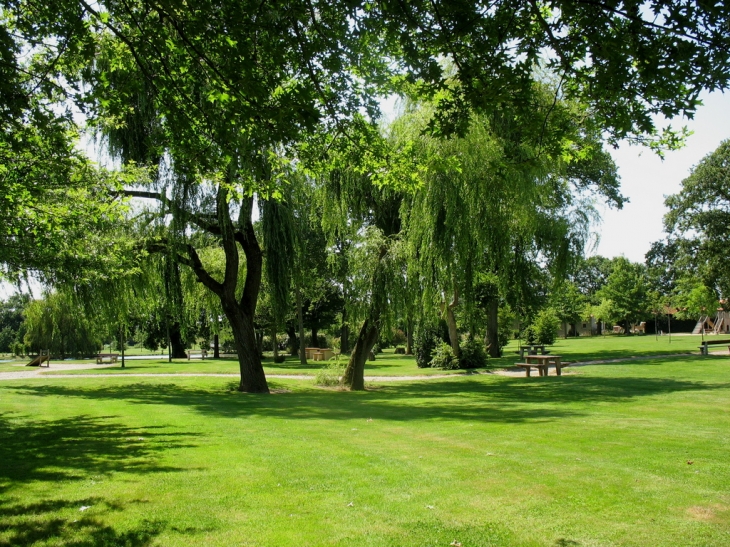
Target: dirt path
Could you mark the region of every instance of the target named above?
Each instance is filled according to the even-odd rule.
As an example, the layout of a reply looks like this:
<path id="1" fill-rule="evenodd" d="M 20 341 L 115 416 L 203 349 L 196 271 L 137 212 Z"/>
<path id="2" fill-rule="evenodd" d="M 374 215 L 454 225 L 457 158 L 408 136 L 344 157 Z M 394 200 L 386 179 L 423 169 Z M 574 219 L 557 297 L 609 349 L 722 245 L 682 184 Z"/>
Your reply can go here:
<path id="1" fill-rule="evenodd" d="M 41 378 L 60 379 L 114 377 L 155 378 L 194 377 L 209 377 L 238 378 L 239 374 L 205 373 L 158 373 L 82 374 L 69 375 L 48 373 L 51 369 L 45 367 L 32 370 L 23 370 L 8 372 L 0 372 L 0 380 L 12 380 Z M 524 371 L 504 368 L 491 371 L 474 372 L 455 374 L 421 375 L 405 376 L 366 376 L 365 380 L 373 382 L 402 381 L 412 381 L 438 379 L 486 374 L 515 377 L 525 377 Z M 574 362 L 565 370 L 568 374 L 571 367 L 575 367 L 667 358 L 674 358 L 692 355 L 697 355 L 692 353 L 680 353 L 648 356 L 635 356 L 623 358 Z M 90 363 L 86 364 L 52 364 L 53 371 L 63 371 L 107 368 L 116 365 L 100 365 Z M 313 379 L 314 375 L 296 374 L 298 375 L 267 374 L 267 378 L 274 379 L 289 379 L 302 380 Z M 727 353 L 723 351 L 713 353 L 723 355 Z"/>

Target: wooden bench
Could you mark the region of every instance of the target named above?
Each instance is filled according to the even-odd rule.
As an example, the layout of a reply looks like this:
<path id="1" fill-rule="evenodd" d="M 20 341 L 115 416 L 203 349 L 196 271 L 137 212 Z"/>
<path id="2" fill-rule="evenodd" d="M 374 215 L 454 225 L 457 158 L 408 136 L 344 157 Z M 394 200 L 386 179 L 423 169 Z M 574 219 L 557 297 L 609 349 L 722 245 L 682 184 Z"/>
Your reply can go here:
<path id="1" fill-rule="evenodd" d="M 107 358 L 109 363 L 117 363 L 119 354 L 115 353 L 98 353 L 96 357 L 96 364 L 102 364 Z"/>
<path id="2" fill-rule="evenodd" d="M 728 345 L 728 349 L 730 352 L 730 339 L 726 339 L 724 340 L 707 340 L 703 342 L 701 346 L 699 346 L 702 355 L 708 355 L 708 345 Z"/>
<path id="3" fill-rule="evenodd" d="M 204 360 L 207 358 L 208 352 L 207 350 L 202 350 L 198 353 L 194 353 L 190 350 L 187 354 L 187 359 L 190 360 L 193 358 L 201 358 L 199 359 Z"/>
<path id="4" fill-rule="evenodd" d="M 530 377 L 532 375 L 530 374 L 532 367 L 538 370 L 540 376 L 547 376 L 548 370 L 548 364 L 528 363 L 515 363 L 514 366 L 523 368 L 525 369 L 526 377 Z"/>

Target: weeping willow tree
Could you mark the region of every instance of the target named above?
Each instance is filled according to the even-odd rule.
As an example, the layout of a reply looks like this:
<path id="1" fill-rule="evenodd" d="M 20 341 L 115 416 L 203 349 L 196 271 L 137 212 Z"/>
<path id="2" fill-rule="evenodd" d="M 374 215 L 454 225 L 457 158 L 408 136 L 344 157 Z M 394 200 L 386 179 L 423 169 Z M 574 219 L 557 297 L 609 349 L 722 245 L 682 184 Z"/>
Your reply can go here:
<path id="1" fill-rule="evenodd" d="M 544 92 L 542 102 L 536 102 L 534 119 L 511 119 L 508 112 L 490 117 L 474 115 L 464 136 L 445 139 L 430 136 L 424 131 L 433 113 L 428 104 L 410 105 L 390 130 L 392 139 L 402 142 L 414 142 L 425 166 L 424 185 L 408 199 L 404 220 L 410 254 L 409 278 L 418 278 L 422 290 L 424 311 L 435 310 L 446 320 L 454 355 L 460 355 L 456 307 L 462 305 L 465 317 L 473 317 L 475 303 L 481 301 L 487 307 L 489 348 L 491 356 L 499 356 L 497 315 L 500 287 L 504 292 L 520 279 L 528 277 L 527 270 L 537 264 L 550 268 L 558 278 L 573 258 L 581 254 L 589 230 L 593 207 L 586 189 L 601 192 L 620 206 L 615 168 L 596 137 L 586 132 L 581 122 L 585 115 L 574 106 L 562 102 Z M 476 281 L 486 275 L 491 280 L 488 292 Z"/>

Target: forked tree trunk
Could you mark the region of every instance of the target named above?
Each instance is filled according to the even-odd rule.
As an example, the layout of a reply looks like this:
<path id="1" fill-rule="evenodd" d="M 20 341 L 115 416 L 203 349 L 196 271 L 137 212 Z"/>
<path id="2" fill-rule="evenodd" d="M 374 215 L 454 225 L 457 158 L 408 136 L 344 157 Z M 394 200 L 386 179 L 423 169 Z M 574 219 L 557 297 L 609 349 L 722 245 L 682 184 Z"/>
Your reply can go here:
<path id="1" fill-rule="evenodd" d="M 225 269 L 222 281 L 216 280 L 205 268 L 195 248 L 190 243 L 187 247 L 187 257 L 178 255 L 177 260 L 191 268 L 200 282 L 219 297 L 223 311 L 230 324 L 238 357 L 241 378 L 239 386 L 240 391 L 252 393 L 268 393 L 269 390 L 261 361 L 259 347 L 254 327 L 254 319 L 257 301 L 261 285 L 263 266 L 263 255 L 256 236 L 252 221 L 253 196 L 244 200 L 239 210 L 239 217 L 235 227 L 230 216 L 229 193 L 224 185 L 219 185 L 216 200 L 216 210 L 217 224 L 211 225 L 207 219 L 201 220 L 205 227 L 220 238 L 225 256 Z M 242 293 L 240 299 L 236 299 L 240 261 L 238 245 L 243 249 L 246 259 L 246 274 Z"/>
<path id="2" fill-rule="evenodd" d="M 379 332 L 376 322 L 366 319 L 361 328 L 357 338 L 341 381 L 342 385 L 346 386 L 351 390 L 356 391 L 365 389 L 364 380 L 364 374 L 365 364 L 368 356 L 377 341 Z"/>
<path id="3" fill-rule="evenodd" d="M 489 357 L 496 358 L 500 357 L 500 353 L 498 331 L 498 320 L 499 302 L 495 297 L 494 299 L 490 300 L 488 306 L 487 331 L 487 346 Z"/>

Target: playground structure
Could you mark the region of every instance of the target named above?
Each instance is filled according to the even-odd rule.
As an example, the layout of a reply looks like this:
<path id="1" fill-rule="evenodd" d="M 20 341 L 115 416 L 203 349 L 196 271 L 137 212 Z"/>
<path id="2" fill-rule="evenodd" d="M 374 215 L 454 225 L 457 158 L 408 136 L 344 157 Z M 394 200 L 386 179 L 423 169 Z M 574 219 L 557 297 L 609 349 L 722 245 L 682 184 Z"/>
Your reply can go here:
<path id="1" fill-rule="evenodd" d="M 42 363 L 45 362 L 47 367 L 50 367 L 50 350 L 40 350 L 39 355 L 37 356 L 29 363 L 25 366 L 42 366 Z"/>
<path id="2" fill-rule="evenodd" d="M 708 315 L 701 316 L 691 334 L 725 334 L 730 333 L 730 312 L 722 310 L 718 310 L 714 319 L 713 319 Z"/>

